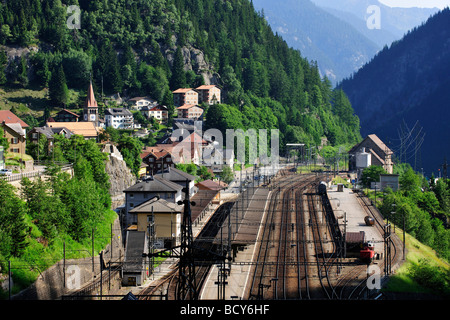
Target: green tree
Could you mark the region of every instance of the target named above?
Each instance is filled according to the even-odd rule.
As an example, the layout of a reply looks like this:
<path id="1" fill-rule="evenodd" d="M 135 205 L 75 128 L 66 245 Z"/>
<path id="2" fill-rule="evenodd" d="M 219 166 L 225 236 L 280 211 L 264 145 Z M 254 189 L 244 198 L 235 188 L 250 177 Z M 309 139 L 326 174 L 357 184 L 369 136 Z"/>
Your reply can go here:
<path id="1" fill-rule="evenodd" d="M 198 173 L 199 177 L 199 181 L 208 180 L 213 178 L 214 174 L 210 172 L 206 166 L 200 166 L 200 167 L 197 173 Z"/>
<path id="2" fill-rule="evenodd" d="M 420 178 L 414 171 L 410 166 L 402 175 L 400 175 L 399 181 L 402 192 L 403 190 L 407 195 L 416 193 L 416 192 L 420 191 L 421 183 Z"/>
<path id="3" fill-rule="evenodd" d="M 28 244 L 27 242 L 26 235 L 27 227 L 25 221 L 26 208 L 25 204 L 16 194 L 14 187 L 3 179 L 0 179 L 0 255 L 6 258 L 12 256 L 17 257 L 21 256 Z"/>
<path id="4" fill-rule="evenodd" d="M 371 165 L 363 170 L 361 180 L 364 187 L 370 187 L 371 182 L 379 182 L 380 180 L 380 174 L 384 174 L 387 172 L 381 166 Z"/>
<path id="5" fill-rule="evenodd" d="M 6 75 L 6 68 L 8 61 L 6 51 L 0 51 L 0 85 L 4 85 L 5 84 L 7 80 Z"/>
<path id="6" fill-rule="evenodd" d="M 0 125 L 0 146 L 3 146 L 5 154 L 6 153 L 7 153 L 9 149 L 9 141 L 7 137 L 6 138 L 4 134 L 4 130 Z"/>
<path id="7" fill-rule="evenodd" d="M 172 76 L 170 82 L 170 86 L 172 90 L 176 90 L 176 89 L 185 87 L 186 85 L 186 74 L 184 70 L 184 60 L 181 49 L 182 48 L 178 47 L 175 53 L 173 65 L 172 70 Z"/>
<path id="8" fill-rule="evenodd" d="M 21 86 L 25 88 L 26 87 L 28 86 L 28 81 L 29 83 L 27 69 L 27 59 L 23 56 L 22 56 L 19 61 L 18 68 L 18 80 Z"/>
<path id="9" fill-rule="evenodd" d="M 142 162 L 140 155 L 143 145 L 141 141 L 126 134 L 123 134 L 119 140 L 117 145 L 118 149 L 122 154 L 124 160 L 135 176 L 139 175 L 140 166 Z"/>
<path id="10" fill-rule="evenodd" d="M 220 175 L 221 180 L 227 184 L 231 183 L 234 179 L 234 176 L 233 171 L 229 166 L 225 165 Z"/>
<path id="11" fill-rule="evenodd" d="M 51 103 L 55 106 L 66 106 L 68 101 L 69 95 L 68 86 L 67 88 L 65 73 L 61 63 L 57 69 L 53 71 L 49 85 L 49 95 Z"/>

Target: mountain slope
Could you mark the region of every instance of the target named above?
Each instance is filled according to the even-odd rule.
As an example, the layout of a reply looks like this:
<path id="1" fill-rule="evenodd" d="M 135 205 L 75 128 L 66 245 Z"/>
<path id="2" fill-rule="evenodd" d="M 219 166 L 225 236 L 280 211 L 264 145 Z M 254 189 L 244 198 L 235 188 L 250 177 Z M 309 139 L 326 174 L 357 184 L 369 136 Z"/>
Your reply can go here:
<path id="1" fill-rule="evenodd" d="M 257 11 L 263 9 L 265 17 L 275 31 L 283 37 L 289 45 L 298 50 L 308 59 L 317 61 L 321 72 L 334 82 L 342 79 L 358 69 L 368 61 L 381 47 L 357 31 L 353 26 L 337 17 L 313 4 L 310 0 L 284 0 L 280 1 L 262 0 L 252 0 Z"/>
<path id="2" fill-rule="evenodd" d="M 235 117 L 214 119 L 219 127 L 280 129 L 282 146 L 287 142 L 299 142 L 318 146 L 324 136 L 334 144 L 349 143 L 359 139 L 359 122 L 342 94 L 333 92 L 331 84 L 320 77 L 317 66 L 288 46 L 280 36 L 275 35 L 265 19 L 258 14 L 249 0 L 127 0 L 5 0 L 0 3 L 0 43 L 10 47 L 32 47 L 33 51 L 11 62 L 2 71 L 7 74 L 9 84 L 26 87 L 30 84 L 40 87 L 46 87 L 54 71 L 63 68 L 69 89 L 84 91 L 92 75 L 96 95 L 101 103 L 103 90 L 107 95 L 119 93 L 121 97 L 150 96 L 174 110 L 172 91 L 182 87 L 195 87 L 208 82 L 222 86 L 227 110 L 212 110 L 219 112 L 236 112 Z M 77 3 L 81 6 L 81 29 L 67 29 L 67 6 Z M 52 101 L 54 108 L 77 109 L 84 101 Z M 340 98 L 337 103 L 332 100 L 337 94 Z"/>
<path id="3" fill-rule="evenodd" d="M 401 125 L 405 122 L 410 128 L 418 121 L 426 135 L 421 154 L 422 164 L 413 163 L 419 171 L 422 167 L 428 175 L 433 171 L 437 174 L 437 170 L 443 162 L 445 156 L 450 156 L 450 128 L 447 123 L 450 116 L 450 109 L 446 106 L 450 100 L 450 93 L 448 89 L 450 82 L 448 75 L 450 71 L 450 9 L 445 9 L 429 19 L 426 24 L 413 30 L 401 40 L 393 44 L 376 55 L 373 60 L 351 77 L 342 81 L 339 87 L 345 91 L 361 121 L 362 134 L 376 133 L 382 139 L 389 142 L 394 149 L 399 145 L 399 132 Z"/>
<path id="4" fill-rule="evenodd" d="M 380 8 L 381 29 L 374 29 L 369 31 L 376 37 L 376 34 L 384 31 L 394 35 L 396 40 L 400 39 L 406 33 L 410 30 L 426 21 L 429 17 L 439 11 L 437 8 L 432 9 L 428 8 L 411 8 L 389 7 L 379 1 L 369 0 L 310 0 L 314 3 L 324 9 L 330 8 L 331 9 L 347 12 L 365 21 L 371 14 L 367 13 L 368 6 L 375 5 Z M 343 16 L 339 16 L 345 21 L 352 23 L 351 17 Z M 389 45 L 391 42 L 387 42 L 383 44 Z"/>

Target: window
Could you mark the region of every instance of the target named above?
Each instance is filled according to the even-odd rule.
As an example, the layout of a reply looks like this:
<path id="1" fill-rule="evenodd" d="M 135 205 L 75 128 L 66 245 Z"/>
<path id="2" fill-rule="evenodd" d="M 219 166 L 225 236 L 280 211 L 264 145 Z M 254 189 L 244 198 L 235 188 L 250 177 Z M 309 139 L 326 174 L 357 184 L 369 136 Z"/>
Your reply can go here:
<path id="1" fill-rule="evenodd" d="M 19 142 L 18 138 L 17 137 L 13 137 L 12 139 L 11 137 L 11 144 L 18 144 Z"/>

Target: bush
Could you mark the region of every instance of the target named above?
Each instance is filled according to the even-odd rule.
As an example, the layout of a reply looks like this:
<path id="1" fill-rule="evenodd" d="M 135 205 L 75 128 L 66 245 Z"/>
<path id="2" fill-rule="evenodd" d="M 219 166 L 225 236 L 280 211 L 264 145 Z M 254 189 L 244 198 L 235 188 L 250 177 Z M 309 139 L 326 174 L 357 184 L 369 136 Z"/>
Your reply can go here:
<path id="1" fill-rule="evenodd" d="M 413 279 L 423 286 L 446 297 L 450 297 L 450 270 L 445 270 L 442 268 L 431 265 L 428 260 L 424 259 L 420 259 L 418 264 L 413 264 L 409 269 L 410 274 Z"/>

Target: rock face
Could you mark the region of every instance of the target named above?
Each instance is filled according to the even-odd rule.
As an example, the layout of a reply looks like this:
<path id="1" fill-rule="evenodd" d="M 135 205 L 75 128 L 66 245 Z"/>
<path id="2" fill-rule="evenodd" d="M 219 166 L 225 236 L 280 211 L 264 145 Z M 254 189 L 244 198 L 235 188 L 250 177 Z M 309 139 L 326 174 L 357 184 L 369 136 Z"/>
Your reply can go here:
<path id="1" fill-rule="evenodd" d="M 186 71 L 193 70 L 196 74 L 200 74 L 203 76 L 204 82 L 207 85 L 213 84 L 214 85 L 220 85 L 220 80 L 219 75 L 215 72 L 213 66 L 209 64 L 204 54 L 201 50 L 195 48 L 189 45 L 182 48 L 182 53 L 184 60 L 184 70 Z M 170 66 L 172 66 L 174 59 L 174 55 L 176 48 L 166 48 L 163 50 L 166 58 Z"/>
<path id="2" fill-rule="evenodd" d="M 106 171 L 109 176 L 110 180 L 110 194 L 112 198 L 112 207 L 114 208 L 122 204 L 125 198 L 123 191 L 132 185 L 136 183 L 136 177 L 132 174 L 131 170 L 127 167 L 125 161 L 123 161 L 122 156 L 115 146 L 111 145 L 106 145 L 102 151 L 109 154 L 109 158 L 106 164 Z"/>

